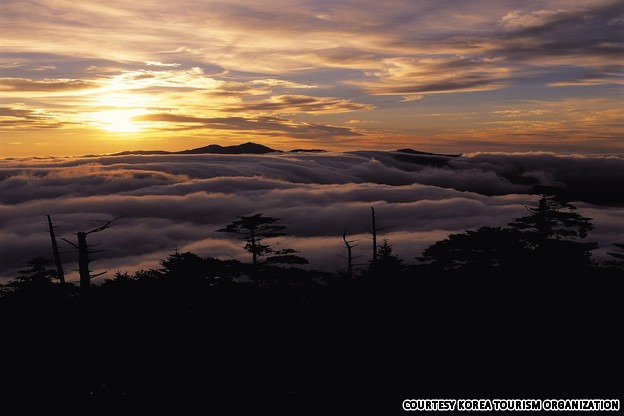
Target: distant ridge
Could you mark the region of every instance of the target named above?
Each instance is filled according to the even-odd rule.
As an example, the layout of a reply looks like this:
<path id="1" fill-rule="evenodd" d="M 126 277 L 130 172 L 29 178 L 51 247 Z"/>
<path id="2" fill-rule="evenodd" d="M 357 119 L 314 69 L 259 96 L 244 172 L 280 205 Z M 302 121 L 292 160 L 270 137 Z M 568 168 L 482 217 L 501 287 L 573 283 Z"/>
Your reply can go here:
<path id="1" fill-rule="evenodd" d="M 136 151 L 124 151 L 112 154 L 110 155 L 113 156 L 136 155 L 151 155 L 168 154 L 172 154 L 172 152 L 166 151 L 157 150 L 151 151 L 143 151 L 140 150 Z M 88 156 L 100 156 L 98 155 L 85 155 Z"/>
<path id="2" fill-rule="evenodd" d="M 395 151 L 398 152 L 409 154 L 420 155 L 433 156 L 454 157 L 460 157 L 463 155 L 461 154 L 442 154 L 426 152 L 418 151 L 408 148 L 404 149 L 399 149 Z"/>
<path id="3" fill-rule="evenodd" d="M 252 142 L 248 142 L 240 145 L 224 146 L 214 144 L 203 147 L 187 150 L 172 153 L 179 154 L 262 154 L 276 152 L 280 153 L 283 151 L 276 150 L 263 145 L 257 144 Z"/>
<path id="4" fill-rule="evenodd" d="M 217 144 L 212 144 L 202 147 L 175 152 L 158 150 L 146 151 L 142 150 L 130 151 L 126 151 L 110 154 L 109 156 L 146 155 L 188 154 L 257 154 L 280 153 L 284 153 L 283 151 L 274 149 L 263 145 L 251 142 L 247 142 L 239 145 L 222 146 Z M 453 158 L 461 157 L 461 154 L 442 154 L 418 151 L 409 148 L 394 150 L 393 152 L 408 155 L 429 156 Z M 287 152 L 290 153 L 324 153 L 328 151 L 322 149 L 314 149 L 296 148 Z M 84 155 L 87 156 L 99 156 L 97 155 Z"/>
<path id="5" fill-rule="evenodd" d="M 297 148 L 299 149 L 295 149 L 288 151 L 291 153 L 324 153 L 328 151 L 321 149 L 303 149 Z"/>
<path id="6" fill-rule="evenodd" d="M 138 151 L 124 151 L 111 154 L 111 156 L 140 155 L 151 155 L 174 154 L 255 154 L 278 153 L 282 153 L 282 151 L 273 149 L 266 146 L 250 142 L 238 145 L 224 146 L 213 144 L 198 148 L 174 152 L 158 150 L 148 151 L 136 150 Z"/>

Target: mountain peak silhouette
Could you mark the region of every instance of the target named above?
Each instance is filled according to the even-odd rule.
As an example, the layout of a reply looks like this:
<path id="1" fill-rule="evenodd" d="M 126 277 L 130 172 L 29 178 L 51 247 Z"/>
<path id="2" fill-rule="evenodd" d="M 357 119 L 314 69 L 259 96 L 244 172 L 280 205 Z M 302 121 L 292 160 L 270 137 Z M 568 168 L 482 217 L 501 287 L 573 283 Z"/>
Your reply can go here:
<path id="1" fill-rule="evenodd" d="M 273 149 L 263 145 L 251 142 L 247 142 L 239 145 L 225 146 L 214 144 L 198 148 L 176 152 L 176 154 L 262 154 L 276 152 L 281 153 L 281 151 Z"/>

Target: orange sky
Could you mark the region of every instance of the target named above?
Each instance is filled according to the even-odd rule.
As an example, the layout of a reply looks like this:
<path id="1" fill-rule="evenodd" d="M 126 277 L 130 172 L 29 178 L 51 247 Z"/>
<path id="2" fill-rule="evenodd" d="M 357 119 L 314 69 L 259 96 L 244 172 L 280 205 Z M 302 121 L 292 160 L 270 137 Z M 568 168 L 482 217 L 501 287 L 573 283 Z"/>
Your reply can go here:
<path id="1" fill-rule="evenodd" d="M 384 2 L 337 0 L 331 2 L 302 0 L 239 1 L 128 1 L 3 0 L 0 21 L 0 157 L 101 153 L 139 149 L 181 150 L 213 143 L 230 144 L 253 141 L 284 150 L 297 147 L 343 150 L 365 148 L 388 149 L 404 147 L 443 152 L 544 150 L 566 153 L 623 153 L 624 2 L 609 0 L 494 1 L 478 0 L 468 2 L 391 0 Z"/>

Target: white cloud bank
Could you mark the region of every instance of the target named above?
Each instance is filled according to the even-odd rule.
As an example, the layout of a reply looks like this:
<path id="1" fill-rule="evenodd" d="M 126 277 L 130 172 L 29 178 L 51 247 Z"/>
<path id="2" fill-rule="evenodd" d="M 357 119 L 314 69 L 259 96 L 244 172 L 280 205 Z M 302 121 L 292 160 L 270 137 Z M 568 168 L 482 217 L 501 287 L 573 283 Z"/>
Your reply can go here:
<path id="1" fill-rule="evenodd" d="M 556 156 L 551 154 L 476 154 L 455 158 L 415 155 L 393 152 L 362 151 L 349 153 L 244 155 L 170 155 L 0 160 L 0 277 L 10 277 L 30 259 L 38 255 L 51 257 L 45 215 L 51 214 L 61 236 L 72 240 L 75 232 L 95 228 L 94 220 L 126 216 L 104 232 L 91 235 L 89 241 L 105 251 L 94 256 L 93 269 L 114 271 L 153 267 L 175 248 L 192 251 L 204 256 L 246 259 L 240 243 L 214 231 L 239 216 L 259 213 L 280 218 L 290 235 L 273 240 L 274 245 L 295 247 L 318 269 L 337 270 L 345 266 L 339 238 L 344 230 L 362 243 L 355 249 L 361 263 L 368 262 L 370 246 L 366 233 L 371 205 L 376 207 L 379 224 L 399 255 L 409 262 L 429 245 L 451 233 L 486 225 L 501 226 L 526 213 L 524 205 L 533 204 L 537 197 L 531 194 L 534 185 L 558 186 L 577 202 L 582 213 L 594 218 L 596 229 L 590 237 L 604 247 L 613 242 L 624 242 L 623 196 L 617 191 L 624 188 L 624 159 L 615 157 Z M 75 256 L 68 244 L 62 243 L 64 260 L 67 269 L 75 268 Z"/>

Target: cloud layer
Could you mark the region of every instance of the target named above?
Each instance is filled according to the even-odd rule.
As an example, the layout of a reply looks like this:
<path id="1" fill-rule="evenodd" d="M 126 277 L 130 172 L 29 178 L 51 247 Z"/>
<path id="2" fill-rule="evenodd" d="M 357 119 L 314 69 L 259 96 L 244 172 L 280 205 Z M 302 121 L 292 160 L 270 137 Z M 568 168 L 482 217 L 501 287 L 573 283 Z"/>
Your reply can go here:
<path id="1" fill-rule="evenodd" d="M 561 157 L 550 154 L 473 154 L 455 158 L 389 152 L 363 151 L 348 153 L 249 155 L 172 155 L 0 160 L 0 252 L 2 256 L 0 276 L 11 276 L 32 257 L 39 255 L 50 256 L 45 214 L 50 214 L 64 238 L 73 239 L 76 232 L 94 228 L 98 221 L 126 215 L 108 230 L 90 236 L 90 241 L 106 251 L 95 255 L 94 270 L 130 270 L 159 266 L 156 262 L 176 248 L 193 251 L 205 256 L 246 259 L 240 243 L 214 231 L 240 216 L 260 212 L 280 218 L 290 235 L 271 241 L 279 247 L 291 246 L 311 260 L 311 267 L 337 271 L 345 266 L 339 238 L 344 230 L 361 242 L 356 251 L 361 263 L 368 262 L 370 241 L 366 235 L 370 206 L 376 207 L 379 224 L 398 254 L 410 262 L 427 246 L 451 233 L 485 225 L 500 226 L 525 213 L 525 205 L 534 204 L 537 197 L 530 194 L 536 185 L 560 187 L 581 207 L 581 212 L 594 218 L 596 230 L 590 237 L 605 248 L 612 242 L 624 240 L 624 219 L 621 212 L 622 197 L 616 190 L 624 187 L 624 160 L 620 158 Z M 69 268 L 75 268 L 75 255 L 65 243 L 63 257 Z"/>

